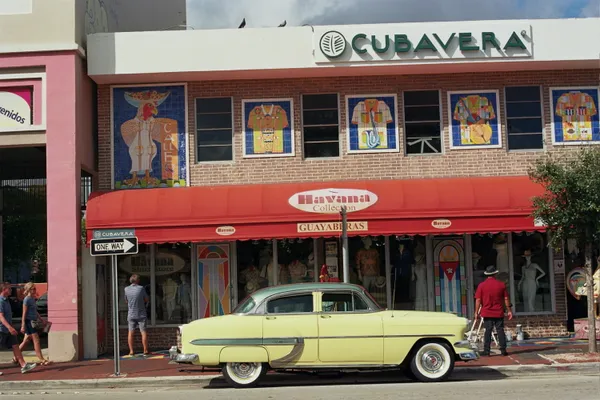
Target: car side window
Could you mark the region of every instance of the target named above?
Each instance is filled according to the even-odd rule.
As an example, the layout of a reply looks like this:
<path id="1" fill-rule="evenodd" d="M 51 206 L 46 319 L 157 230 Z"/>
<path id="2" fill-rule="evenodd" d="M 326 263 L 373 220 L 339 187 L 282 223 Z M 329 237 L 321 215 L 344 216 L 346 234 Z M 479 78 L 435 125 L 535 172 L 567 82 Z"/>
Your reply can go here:
<path id="1" fill-rule="evenodd" d="M 323 312 L 345 312 L 368 311 L 369 308 L 366 302 L 359 296 L 355 293 L 351 292 L 324 292 L 322 299 L 322 308 Z"/>
<path id="2" fill-rule="evenodd" d="M 301 294 L 303 295 L 288 296 L 274 299 L 267 302 L 267 313 L 273 314 L 298 313 L 309 313 L 313 312 L 313 294 Z"/>

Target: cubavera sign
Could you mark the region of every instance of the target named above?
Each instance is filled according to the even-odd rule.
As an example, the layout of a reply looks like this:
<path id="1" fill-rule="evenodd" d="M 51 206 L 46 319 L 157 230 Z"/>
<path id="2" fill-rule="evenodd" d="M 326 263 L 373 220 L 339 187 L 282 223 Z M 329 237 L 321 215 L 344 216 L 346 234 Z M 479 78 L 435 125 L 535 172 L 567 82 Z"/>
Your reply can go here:
<path id="1" fill-rule="evenodd" d="M 4 88 L 0 87 L 0 129 L 5 129 L 25 127 L 32 125 L 31 91 L 26 88 Z"/>
<path id="2" fill-rule="evenodd" d="M 439 23 L 440 28 L 423 31 L 424 24 L 341 26 L 334 29 L 316 28 L 314 33 L 315 61 L 324 63 L 341 62 L 365 62 L 445 60 L 487 58 L 516 58 L 533 56 L 532 37 L 532 29 L 530 25 L 508 26 L 499 23 L 492 26 L 472 25 L 476 23 L 458 24 Z"/>
<path id="3" fill-rule="evenodd" d="M 369 191 L 360 189 L 321 189 L 297 193 L 291 196 L 288 201 L 291 206 L 299 210 L 311 213 L 332 214 L 336 214 L 340 212 L 345 205 L 348 213 L 364 210 L 370 207 L 376 203 L 378 199 L 377 195 Z"/>

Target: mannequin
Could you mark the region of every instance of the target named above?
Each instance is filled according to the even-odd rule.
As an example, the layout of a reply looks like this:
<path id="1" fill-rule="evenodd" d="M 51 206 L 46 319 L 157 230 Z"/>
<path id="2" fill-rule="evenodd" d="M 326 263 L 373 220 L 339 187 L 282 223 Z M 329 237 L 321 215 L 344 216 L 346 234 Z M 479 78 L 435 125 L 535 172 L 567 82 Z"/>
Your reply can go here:
<path id="1" fill-rule="evenodd" d="M 307 273 L 307 266 L 298 260 L 295 260 L 288 265 L 288 267 L 290 278 L 290 283 L 298 283 L 306 281 Z"/>
<path id="2" fill-rule="evenodd" d="M 539 284 L 539 280 L 547 274 L 535 263 L 531 263 L 531 250 L 525 250 L 523 256 L 526 261 L 522 269 L 522 274 L 518 286 L 518 290 L 522 293 L 524 304 L 524 312 L 535 312 L 535 303 L 537 291 Z M 539 270 L 540 275 L 536 275 Z"/>
<path id="3" fill-rule="evenodd" d="M 178 294 L 178 284 L 170 277 L 165 280 L 162 285 L 163 293 L 163 299 L 165 303 L 166 307 L 167 315 L 167 321 L 170 321 L 173 315 L 174 309 L 175 311 L 177 292 Z"/>
<path id="4" fill-rule="evenodd" d="M 372 245 L 372 239 L 369 237 L 365 237 L 360 239 L 362 240 L 364 247 L 357 252 L 356 257 L 356 263 L 359 281 L 360 279 L 364 288 L 368 288 L 376 277 L 380 275 L 379 256 L 379 252 L 371 247 Z"/>
<path id="5" fill-rule="evenodd" d="M 415 258 L 415 265 L 413 269 L 412 280 L 416 281 L 415 304 L 415 310 L 420 311 L 428 311 L 427 287 L 426 266 L 425 258 L 423 254 L 417 254 Z"/>
<path id="6" fill-rule="evenodd" d="M 245 282 L 245 288 L 244 286 L 246 296 L 261 288 L 260 283 L 260 271 L 253 265 L 251 265 L 242 272 L 243 282 Z"/>
<path id="7" fill-rule="evenodd" d="M 494 241 L 493 248 L 497 251 L 496 262 L 496 266 L 499 273 L 508 274 L 509 272 L 509 264 L 508 245 L 505 234 L 501 234 L 503 233 L 497 235 Z"/>
<path id="8" fill-rule="evenodd" d="M 181 283 L 179 287 L 178 296 L 178 301 L 181 305 L 184 311 L 184 315 L 183 320 L 186 321 L 190 320 L 192 315 L 191 310 L 191 287 L 189 281 L 188 283 L 187 275 L 181 273 L 180 277 Z"/>
<path id="9" fill-rule="evenodd" d="M 395 258 L 394 264 L 396 288 L 395 287 L 396 294 L 395 298 L 397 301 L 399 298 L 401 302 L 406 302 L 410 301 L 410 294 L 411 280 L 414 267 L 414 261 L 411 253 L 404 243 L 400 243 L 398 248 L 399 250 L 399 255 Z"/>

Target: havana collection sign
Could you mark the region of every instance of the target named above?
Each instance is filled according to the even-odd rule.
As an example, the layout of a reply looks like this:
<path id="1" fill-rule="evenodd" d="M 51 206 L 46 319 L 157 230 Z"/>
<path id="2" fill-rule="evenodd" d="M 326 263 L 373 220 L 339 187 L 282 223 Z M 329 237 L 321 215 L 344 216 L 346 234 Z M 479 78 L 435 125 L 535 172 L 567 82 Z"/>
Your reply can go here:
<path id="1" fill-rule="evenodd" d="M 327 214 L 338 214 L 345 205 L 348 213 L 364 210 L 375 204 L 378 200 L 377 195 L 369 191 L 360 189 L 322 189 L 318 190 L 314 190 L 297 193 L 293 195 L 287 200 L 292 207 L 305 212 Z"/>
<path id="2" fill-rule="evenodd" d="M 371 30 L 367 25 L 363 31 L 352 31 L 351 28 L 341 27 L 337 30 L 315 30 L 315 58 L 317 62 L 361 62 L 444 60 L 487 58 L 505 58 L 532 57 L 531 25 L 513 26 L 495 25 L 486 29 L 475 29 L 468 26 L 461 26 L 468 29 L 444 29 L 428 31 L 417 30 L 416 25 L 422 28 L 422 24 L 405 24 L 396 26 L 403 29 L 394 29 L 388 25 L 374 25 Z"/>

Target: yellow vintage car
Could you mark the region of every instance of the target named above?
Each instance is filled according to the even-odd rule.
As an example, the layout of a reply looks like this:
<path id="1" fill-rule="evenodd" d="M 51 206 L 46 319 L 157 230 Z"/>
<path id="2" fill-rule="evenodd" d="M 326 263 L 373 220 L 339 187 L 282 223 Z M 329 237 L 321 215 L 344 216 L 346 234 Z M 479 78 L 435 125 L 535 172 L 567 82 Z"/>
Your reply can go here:
<path id="1" fill-rule="evenodd" d="M 214 367 L 221 367 L 226 380 L 235 387 L 249 387 L 257 384 L 268 370 L 345 370 L 395 368 L 401 369 L 410 379 L 427 382 L 443 381 L 452 373 L 456 360 L 470 361 L 478 359 L 478 355 L 464 338 L 468 327 L 468 320 L 449 313 L 388 310 L 382 308 L 362 286 L 342 283 L 303 283 L 270 287 L 256 291 L 246 298 L 228 315 L 197 320 L 178 328 L 182 347 L 173 346 L 170 351 L 170 359 L 177 363 Z"/>

